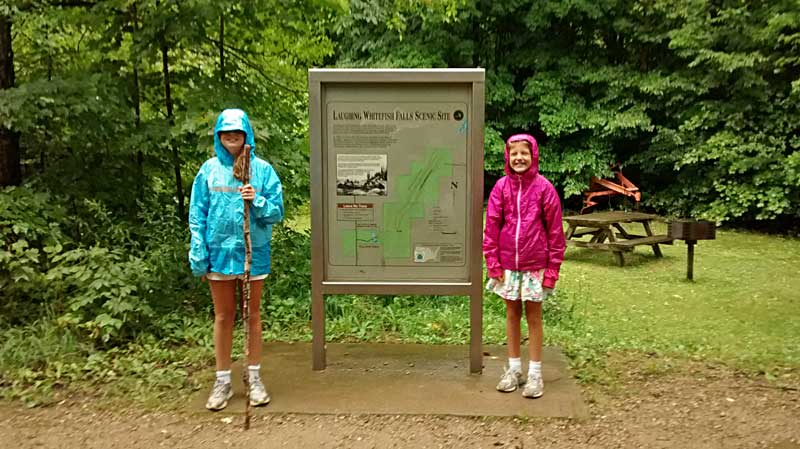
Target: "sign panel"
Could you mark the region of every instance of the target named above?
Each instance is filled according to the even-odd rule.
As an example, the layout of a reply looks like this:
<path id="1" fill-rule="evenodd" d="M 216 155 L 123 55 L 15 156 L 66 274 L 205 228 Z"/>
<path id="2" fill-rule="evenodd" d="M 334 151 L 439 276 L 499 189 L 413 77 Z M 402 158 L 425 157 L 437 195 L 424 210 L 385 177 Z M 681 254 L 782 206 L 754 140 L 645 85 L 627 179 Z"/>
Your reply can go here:
<path id="1" fill-rule="evenodd" d="M 323 139 L 326 203 L 325 218 L 326 280 L 468 280 L 467 258 L 469 171 L 471 162 L 469 155 L 471 86 L 466 84 L 416 85 L 398 85 L 360 86 L 338 85 L 328 87 L 325 92 Z"/>

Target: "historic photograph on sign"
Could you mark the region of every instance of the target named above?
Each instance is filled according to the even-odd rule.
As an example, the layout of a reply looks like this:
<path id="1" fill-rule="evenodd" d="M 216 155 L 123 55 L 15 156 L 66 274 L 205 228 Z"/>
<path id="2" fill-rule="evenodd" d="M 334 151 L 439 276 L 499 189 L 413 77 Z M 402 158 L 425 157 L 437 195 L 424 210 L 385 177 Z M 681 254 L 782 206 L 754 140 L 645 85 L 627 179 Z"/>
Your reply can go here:
<path id="1" fill-rule="evenodd" d="M 344 196 L 387 196 L 387 154 L 337 154 L 337 195 Z"/>

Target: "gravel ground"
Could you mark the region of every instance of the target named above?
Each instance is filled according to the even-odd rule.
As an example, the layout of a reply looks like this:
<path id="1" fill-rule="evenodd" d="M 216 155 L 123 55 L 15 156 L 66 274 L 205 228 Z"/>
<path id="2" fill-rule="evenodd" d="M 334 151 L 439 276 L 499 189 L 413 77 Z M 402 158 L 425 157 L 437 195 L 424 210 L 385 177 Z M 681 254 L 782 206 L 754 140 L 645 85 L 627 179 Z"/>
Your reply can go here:
<path id="1" fill-rule="evenodd" d="M 740 375 L 725 369 L 695 364 L 670 373 L 648 376 L 633 368 L 623 373 L 615 388 L 583 387 L 591 415 L 588 420 L 467 418 L 446 416 L 338 415 L 271 414 L 255 416 L 249 431 L 242 431 L 242 416 L 227 417 L 210 413 L 193 414 L 171 411 L 142 411 L 132 406 L 110 410 L 90 400 L 71 400 L 49 407 L 26 409 L 16 404 L 0 402 L 0 446 L 7 448 L 244 448 L 267 447 L 312 448 L 552 448 L 749 448 L 800 449 L 800 392 L 797 385 L 787 381 L 780 385 Z"/>

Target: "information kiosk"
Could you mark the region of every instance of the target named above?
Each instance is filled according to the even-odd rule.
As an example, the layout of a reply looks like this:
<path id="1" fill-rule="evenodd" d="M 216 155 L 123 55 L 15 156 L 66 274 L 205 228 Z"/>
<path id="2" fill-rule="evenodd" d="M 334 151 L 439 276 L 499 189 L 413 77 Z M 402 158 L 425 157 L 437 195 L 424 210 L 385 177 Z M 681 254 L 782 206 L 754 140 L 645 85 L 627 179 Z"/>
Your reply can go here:
<path id="1" fill-rule="evenodd" d="M 309 71 L 310 136 L 311 156 L 313 370 L 323 370 L 326 364 L 324 303 L 326 294 L 401 295 L 461 295 L 470 297 L 470 372 L 480 373 L 482 358 L 482 229 L 484 90 L 484 69 L 313 69 Z"/>

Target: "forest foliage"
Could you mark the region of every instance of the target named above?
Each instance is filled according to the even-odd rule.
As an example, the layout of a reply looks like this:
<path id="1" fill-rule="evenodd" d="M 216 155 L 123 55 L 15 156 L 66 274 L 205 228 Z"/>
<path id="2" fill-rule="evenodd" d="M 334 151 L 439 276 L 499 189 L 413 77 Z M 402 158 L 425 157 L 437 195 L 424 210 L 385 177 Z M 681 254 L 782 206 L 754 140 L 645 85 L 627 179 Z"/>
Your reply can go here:
<path id="1" fill-rule="evenodd" d="M 260 155 L 273 164 L 282 180 L 289 216 L 309 201 L 307 68 L 312 67 L 482 67 L 486 69 L 486 174 L 490 177 L 502 174 L 502 138 L 514 132 L 531 132 L 541 143 L 541 172 L 554 182 L 567 207 L 576 208 L 591 176 L 610 176 L 610 164 L 618 163 L 644 193 L 643 206 L 663 215 L 702 218 L 733 225 L 789 230 L 800 216 L 800 7 L 796 1 L 664 0 L 350 0 L 213 0 L 6 0 L 0 7 L 0 178 L 0 328 L 11 328 L 45 319 L 100 348 L 130 341 L 140 334 L 161 335 L 172 328 L 163 326 L 164 315 L 206 313 L 208 290 L 188 273 L 186 214 L 190 185 L 199 166 L 211 155 L 211 123 L 223 107 L 247 109 L 256 130 Z M 280 225 L 275 234 L 274 320 L 307 318 L 309 236 Z"/>

